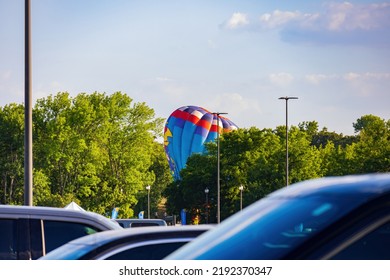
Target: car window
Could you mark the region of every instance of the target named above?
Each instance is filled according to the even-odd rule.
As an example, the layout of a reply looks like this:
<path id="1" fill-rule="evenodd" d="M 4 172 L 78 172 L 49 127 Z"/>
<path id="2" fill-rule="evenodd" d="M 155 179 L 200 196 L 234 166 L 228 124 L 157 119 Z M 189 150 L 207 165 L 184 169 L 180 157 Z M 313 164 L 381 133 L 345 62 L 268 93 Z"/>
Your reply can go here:
<path id="1" fill-rule="evenodd" d="M 235 253 L 230 257 L 234 259 L 236 255 L 242 256 L 246 259 L 255 259 L 262 258 L 273 259 L 278 258 L 283 255 L 292 248 L 296 247 L 331 222 L 339 211 L 338 206 L 333 203 L 315 200 L 306 200 L 299 203 L 288 203 L 282 204 L 277 210 L 272 211 L 232 237 L 229 244 L 239 244 L 241 240 L 245 240 L 254 246 L 245 246 L 245 249 L 241 249 L 237 245 Z"/>
<path id="2" fill-rule="evenodd" d="M 99 230 L 91 226 L 80 223 L 71 222 L 51 221 L 46 220 L 44 223 L 44 230 L 46 253 L 47 253 L 56 248 L 70 241 L 80 237 L 98 232 Z"/>
<path id="3" fill-rule="evenodd" d="M 367 234 L 355 242 L 332 257 L 332 259 L 337 260 L 390 260 L 390 221 Z"/>
<path id="4" fill-rule="evenodd" d="M 2 219 L 4 220 L 0 220 L 0 258 L 1 260 L 12 259 L 17 259 L 16 236 L 16 220 L 6 219 Z"/>
<path id="5" fill-rule="evenodd" d="M 160 260 L 162 259 L 186 243 L 188 242 L 184 242 L 165 243 L 153 244 L 145 245 L 137 247 L 130 248 L 110 256 L 104 259 L 111 260 Z"/>
<path id="6" fill-rule="evenodd" d="M 312 197 L 289 199 L 280 198 L 276 199 L 269 199 L 261 201 L 253 207 L 247 208 L 245 212 L 245 218 L 241 215 L 232 216 L 229 220 L 224 221 L 219 227 L 204 236 L 199 238 L 197 242 L 184 247 L 173 254 L 173 258 L 216 259 L 242 259 L 246 260 L 255 259 L 276 259 L 283 258 L 287 254 L 314 236 L 320 231 L 351 210 L 352 206 L 361 202 L 350 203 L 350 198 L 346 199 L 335 197 L 324 200 L 324 198 L 317 196 Z M 243 240 L 246 245 L 242 246 Z"/>
<path id="7" fill-rule="evenodd" d="M 155 226 L 159 226 L 159 224 L 158 223 L 150 222 L 144 222 L 140 223 L 134 222 L 130 224 L 130 227 L 140 227 Z"/>

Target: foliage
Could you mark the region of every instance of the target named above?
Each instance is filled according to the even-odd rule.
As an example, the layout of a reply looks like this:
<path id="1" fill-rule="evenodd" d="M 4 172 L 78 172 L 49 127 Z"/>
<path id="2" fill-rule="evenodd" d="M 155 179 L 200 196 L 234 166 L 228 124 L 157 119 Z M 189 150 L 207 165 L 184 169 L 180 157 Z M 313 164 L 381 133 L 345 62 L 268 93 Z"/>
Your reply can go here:
<path id="1" fill-rule="evenodd" d="M 155 139 L 161 136 L 163 120 L 154 118 L 154 111 L 143 103 L 133 103 L 131 98 L 119 92 L 109 95 L 99 93 L 87 94 L 82 93 L 72 99 L 68 93 L 64 92 L 37 101 L 33 110 L 34 140 L 33 152 L 34 160 L 34 204 L 62 207 L 72 201 L 79 203 L 85 209 L 109 215 L 113 207 L 120 207 L 122 216 L 133 216 L 133 208 L 137 203 L 136 193 L 147 185 L 152 185 L 156 179 L 151 167 L 156 157 L 155 146 Z M 23 183 L 20 179 L 22 172 L 21 151 L 23 147 L 23 106 L 11 105 L 1 110 L 1 138 L 2 155 L 9 155 L 0 168 L 8 168 L 8 171 L 4 170 L 3 193 L 4 203 L 22 203 L 20 195 L 15 201 L 15 191 L 10 191 L 11 183 L 19 180 L 18 190 L 22 190 Z M 7 166 L 14 164 L 13 169 Z"/>
<path id="2" fill-rule="evenodd" d="M 17 204 L 23 201 L 23 192 L 24 172 L 23 168 L 24 164 L 24 109 L 23 105 L 11 104 L 0 109 L 0 183 L 1 187 L 0 194 L 0 203 L 5 204 Z"/>
<path id="3" fill-rule="evenodd" d="M 202 224 L 207 220 L 215 224 L 217 215 L 217 159 L 218 151 L 216 142 L 206 143 L 207 154 L 192 154 L 180 174 L 181 180 L 174 181 L 165 155 L 163 145 L 155 139 L 161 139 L 164 119 L 154 117 L 154 111 L 143 103 L 134 103 L 130 97 L 120 92 L 109 95 L 97 92 L 90 94 L 82 93 L 72 98 L 66 91 L 37 101 L 33 110 L 33 155 L 34 159 L 33 182 L 33 204 L 62 207 L 74 200 L 85 209 L 109 216 L 114 207 L 119 207 L 119 217 L 127 218 L 137 216 L 140 211 L 147 211 L 148 195 L 145 186 L 151 185 L 150 197 L 151 217 L 156 213 L 161 217 L 165 212 L 169 215 L 178 215 L 183 208 L 187 210 L 190 223 L 193 216 L 200 215 Z M 349 137 L 323 128 L 319 130 L 317 121 L 303 122 L 296 126 L 291 126 L 288 131 L 289 163 L 289 184 L 317 177 L 378 172 L 390 172 L 390 122 L 373 115 L 364 115 L 353 124 L 356 134 Z M 241 197 L 239 187 L 243 184 L 242 200 L 244 207 L 276 190 L 285 186 L 286 138 L 286 126 L 279 126 L 274 129 L 260 129 L 256 128 L 240 129 L 219 136 L 221 220 L 239 211 Z M 0 109 L 0 204 L 23 204 L 24 182 L 24 105 L 10 104 Z"/>
<path id="4" fill-rule="evenodd" d="M 319 132 L 317 122 L 306 122 L 289 128 L 289 184 L 317 177 L 377 172 L 390 172 L 390 122 L 371 115 L 361 117 L 354 126 L 359 134 L 354 136 L 346 136 L 329 131 L 325 127 Z M 275 130 L 267 129 L 260 130 L 256 128 L 240 129 L 220 136 L 220 174 L 221 218 L 223 219 L 239 211 L 240 203 L 240 192 L 238 188 L 242 183 L 244 187 L 243 194 L 243 203 L 244 207 L 265 196 L 274 190 L 284 187 L 285 183 L 286 139 L 286 126 L 279 126 Z M 186 208 L 191 215 L 195 215 L 199 210 L 205 215 L 204 198 L 204 188 L 209 187 L 210 209 L 210 222 L 215 222 L 217 193 L 217 143 L 207 144 L 208 154 L 191 156 L 181 174 L 183 180 L 171 184 L 166 191 L 169 208 L 172 212 L 178 213 L 182 208 Z"/>

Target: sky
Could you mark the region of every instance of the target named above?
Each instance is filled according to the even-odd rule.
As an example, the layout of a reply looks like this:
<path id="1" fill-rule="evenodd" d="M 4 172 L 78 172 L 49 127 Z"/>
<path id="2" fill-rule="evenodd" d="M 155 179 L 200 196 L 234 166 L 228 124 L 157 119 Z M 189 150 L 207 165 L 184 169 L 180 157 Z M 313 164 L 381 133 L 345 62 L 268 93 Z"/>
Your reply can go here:
<path id="1" fill-rule="evenodd" d="M 362 116 L 372 114 L 386 120 L 390 118 L 390 1 L 360 1 L 212 0 L 31 0 L 32 36 L 32 95 L 35 100 L 66 91 L 71 95 L 97 92 L 109 94 L 119 91 L 128 95 L 137 103 L 144 102 L 155 111 L 157 117 L 168 118 L 173 111 L 182 106 L 197 105 L 211 111 L 228 113 L 227 117 L 241 128 L 274 128 L 286 122 L 285 102 L 278 97 L 293 96 L 299 99 L 288 101 L 288 123 L 293 126 L 308 121 L 317 121 L 320 127 L 346 135 L 354 135 L 353 123 Z M 24 104 L 24 0 L 0 0 L 0 107 L 13 103 Z"/>

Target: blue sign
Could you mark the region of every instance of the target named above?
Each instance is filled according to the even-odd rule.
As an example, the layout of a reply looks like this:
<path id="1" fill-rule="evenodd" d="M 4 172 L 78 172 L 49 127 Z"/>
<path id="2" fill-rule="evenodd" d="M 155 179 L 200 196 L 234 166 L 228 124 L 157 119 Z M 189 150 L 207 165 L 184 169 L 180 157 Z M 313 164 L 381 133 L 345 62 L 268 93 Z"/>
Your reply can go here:
<path id="1" fill-rule="evenodd" d="M 180 213 L 181 219 L 181 223 L 182 225 L 186 225 L 186 210 L 184 209 L 182 209 Z"/>
<path id="2" fill-rule="evenodd" d="M 118 215 L 118 212 L 119 208 L 113 208 L 111 215 L 111 219 L 116 219 Z"/>
<path id="3" fill-rule="evenodd" d="M 140 211 L 142 212 L 139 212 L 138 217 L 140 219 L 144 219 L 144 211 Z"/>

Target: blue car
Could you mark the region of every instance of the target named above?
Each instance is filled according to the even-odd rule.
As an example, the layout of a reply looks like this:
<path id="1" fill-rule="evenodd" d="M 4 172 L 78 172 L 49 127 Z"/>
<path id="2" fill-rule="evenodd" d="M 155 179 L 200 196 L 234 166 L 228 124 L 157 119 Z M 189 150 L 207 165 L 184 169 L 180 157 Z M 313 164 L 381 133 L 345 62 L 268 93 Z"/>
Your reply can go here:
<path id="1" fill-rule="evenodd" d="M 195 241 L 182 247 L 168 256 L 166 259 L 181 259 L 220 260 L 237 259 L 246 260 L 307 259 L 390 260 L 390 173 L 333 177 L 310 180 L 288 186 L 271 194 L 227 219 Z"/>

